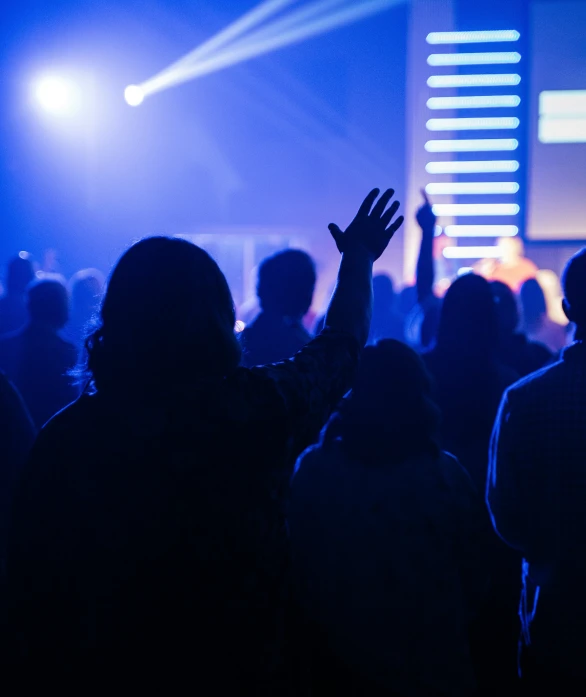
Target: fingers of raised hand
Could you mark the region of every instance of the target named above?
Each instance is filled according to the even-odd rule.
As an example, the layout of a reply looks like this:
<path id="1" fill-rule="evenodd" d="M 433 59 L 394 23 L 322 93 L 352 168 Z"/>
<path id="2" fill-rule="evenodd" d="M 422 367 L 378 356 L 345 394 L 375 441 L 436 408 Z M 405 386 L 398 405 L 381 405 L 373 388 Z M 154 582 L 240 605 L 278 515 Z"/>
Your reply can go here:
<path id="1" fill-rule="evenodd" d="M 367 195 L 360 207 L 356 216 L 357 217 L 367 216 L 370 212 L 373 205 L 380 192 L 379 188 L 375 188 Z"/>
<path id="2" fill-rule="evenodd" d="M 372 210 L 371 216 L 375 218 L 381 218 L 384 212 L 386 207 L 394 194 L 394 189 L 387 189 L 382 195 Z"/>
<path id="3" fill-rule="evenodd" d="M 404 221 L 404 216 L 399 216 L 396 220 L 391 223 L 385 230 L 385 234 L 390 235 L 389 239 L 391 239 L 395 232 L 400 228 Z"/>
<path id="4" fill-rule="evenodd" d="M 385 228 L 387 227 L 398 210 L 400 205 L 399 201 L 394 201 L 390 207 L 382 214 L 381 218 L 381 222 Z"/>

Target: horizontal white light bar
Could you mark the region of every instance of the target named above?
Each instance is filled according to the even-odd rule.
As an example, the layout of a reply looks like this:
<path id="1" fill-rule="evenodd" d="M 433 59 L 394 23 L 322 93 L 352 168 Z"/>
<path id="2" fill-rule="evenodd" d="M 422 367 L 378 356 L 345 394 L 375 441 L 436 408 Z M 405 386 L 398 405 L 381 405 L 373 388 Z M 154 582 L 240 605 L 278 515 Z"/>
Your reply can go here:
<path id="1" fill-rule="evenodd" d="M 515 64 L 520 62 L 521 58 L 521 54 L 517 52 L 479 52 L 475 53 L 446 53 L 432 54 L 428 56 L 427 63 L 432 66 L 450 66 L 473 65 L 506 64 Z"/>
<path id="2" fill-rule="evenodd" d="M 512 216 L 518 214 L 520 209 L 518 204 L 435 204 L 432 206 L 435 216 L 452 216 L 456 217 L 463 216 Z"/>
<path id="3" fill-rule="evenodd" d="M 449 182 L 447 183 L 430 183 L 425 188 L 427 194 L 434 195 L 457 195 L 480 194 L 514 194 L 518 192 L 520 188 L 518 182 Z"/>
<path id="4" fill-rule="evenodd" d="M 447 225 L 444 230 L 445 234 L 449 237 L 512 237 L 517 235 L 519 231 L 518 227 L 514 225 Z"/>
<path id="5" fill-rule="evenodd" d="M 519 32 L 515 30 L 497 30 L 493 31 L 465 31 L 433 32 L 428 34 L 426 39 L 428 44 L 451 44 L 474 43 L 505 42 L 510 42 L 519 40 L 520 36 Z"/>
<path id="6" fill-rule="evenodd" d="M 540 142 L 548 144 L 557 143 L 582 143 L 586 142 L 586 117 L 579 119 L 551 118 L 542 117 L 539 119 L 538 132 L 538 137 Z"/>
<path id="7" fill-rule="evenodd" d="M 493 173 L 514 172 L 519 169 L 519 162 L 514 160 L 490 160 L 486 161 L 451 161 L 431 162 L 426 165 L 426 172 L 433 174 L 472 173 Z"/>
<path id="8" fill-rule="evenodd" d="M 427 81 L 428 86 L 434 88 L 476 87 L 511 86 L 517 86 L 521 81 L 521 77 L 517 74 L 472 74 L 468 75 L 434 75 L 429 77 Z"/>
<path id="9" fill-rule="evenodd" d="M 558 90 L 554 91 L 542 91 L 539 96 L 539 113 L 544 116 L 560 118 L 586 118 L 586 90 Z"/>
<path id="10" fill-rule="evenodd" d="M 425 149 L 429 152 L 467 152 L 490 151 L 509 151 L 516 150 L 519 144 L 516 139 L 491 139 L 487 139 L 431 140 L 426 142 Z"/>
<path id="11" fill-rule="evenodd" d="M 500 108 L 517 107 L 521 101 L 520 97 L 516 95 L 487 95 L 485 96 L 468 96 L 446 97 L 433 97 L 427 100 L 427 107 L 434 110 L 443 109 L 463 109 L 486 108 Z"/>
<path id="12" fill-rule="evenodd" d="M 481 130 L 509 130 L 518 128 L 520 122 L 518 118 L 514 117 L 479 117 L 475 118 L 436 118 L 428 120 L 426 124 L 427 129 L 431 131 Z"/>
<path id="13" fill-rule="evenodd" d="M 462 247 L 448 247 L 443 250 L 443 256 L 448 259 L 473 259 L 496 258 L 501 258 L 501 252 L 497 246 L 464 246 Z"/>

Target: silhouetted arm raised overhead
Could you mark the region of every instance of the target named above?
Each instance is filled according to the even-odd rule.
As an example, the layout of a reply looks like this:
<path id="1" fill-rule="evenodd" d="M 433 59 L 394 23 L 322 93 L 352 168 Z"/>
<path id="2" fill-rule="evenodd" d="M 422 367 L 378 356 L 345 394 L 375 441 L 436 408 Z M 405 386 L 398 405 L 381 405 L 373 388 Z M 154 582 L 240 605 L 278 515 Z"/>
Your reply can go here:
<path id="1" fill-rule="evenodd" d="M 436 221 L 436 217 L 433 212 L 431 204 L 424 190 L 421 190 L 424 198 L 424 203 L 417 212 L 416 219 L 421 229 L 422 235 L 420 250 L 417 264 L 416 277 L 417 299 L 419 304 L 422 305 L 433 295 L 434 276 L 433 245 L 434 233 Z"/>
<path id="2" fill-rule="evenodd" d="M 363 347 L 368 339 L 372 309 L 372 264 L 382 255 L 393 236 L 403 222 L 403 215 L 393 220 L 399 207 L 399 202 L 395 201 L 387 208 L 394 194 L 394 189 L 388 189 L 378 198 L 380 191 L 374 188 L 367 196 L 360 207 L 356 216 L 343 233 L 336 224 L 330 224 L 329 229 L 342 256 L 337 283 L 325 320 L 325 326 L 334 330 L 352 334 Z"/>

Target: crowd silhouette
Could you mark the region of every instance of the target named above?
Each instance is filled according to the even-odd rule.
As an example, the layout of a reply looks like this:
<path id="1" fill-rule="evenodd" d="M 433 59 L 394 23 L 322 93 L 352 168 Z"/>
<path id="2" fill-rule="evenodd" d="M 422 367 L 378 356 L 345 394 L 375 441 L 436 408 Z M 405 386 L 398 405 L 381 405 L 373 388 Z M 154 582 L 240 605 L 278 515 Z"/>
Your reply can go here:
<path id="1" fill-rule="evenodd" d="M 342 260 L 329 307 L 311 335 L 306 328 L 316 284 L 316 265 L 307 253 L 289 248 L 263 261 L 258 270 L 258 316 L 237 334 L 238 312 L 222 270 L 204 250 L 181 238 L 149 237 L 134 244 L 121 257 L 106 282 L 98 269 L 82 269 L 70 279 L 37 271 L 32 258 L 23 251 L 8 264 L 0 310 L 0 645 L 4 674 L 28 689 L 109 689 L 178 693 L 188 686 L 205 695 L 464 697 L 530 693 L 545 686 L 580 695 L 586 686 L 584 586 L 586 406 L 586 248 L 570 259 L 562 279 L 566 325 L 551 317 L 537 271 L 517 240 L 502 240 L 503 258 L 455 277 L 446 291 L 436 283 L 434 260 L 436 218 L 426 197 L 416 216 L 422 235 L 415 283 L 398 290 L 387 274 L 373 275 L 373 266 L 403 223 L 393 191 L 372 190 L 345 231 L 333 223 L 328 227 Z"/>

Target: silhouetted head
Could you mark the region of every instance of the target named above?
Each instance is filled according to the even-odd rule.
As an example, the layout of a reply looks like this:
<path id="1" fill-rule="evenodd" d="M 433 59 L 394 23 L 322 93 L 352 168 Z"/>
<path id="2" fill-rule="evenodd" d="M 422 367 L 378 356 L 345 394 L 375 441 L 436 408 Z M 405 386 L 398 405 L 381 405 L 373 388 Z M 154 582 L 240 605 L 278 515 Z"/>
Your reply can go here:
<path id="1" fill-rule="evenodd" d="M 529 330 L 537 328 L 539 326 L 547 312 L 546 299 L 542 288 L 536 279 L 529 279 L 523 283 L 520 289 L 520 297 L 523 313 L 524 324 Z"/>
<path id="2" fill-rule="evenodd" d="M 77 272 L 70 278 L 69 285 L 71 300 L 72 315 L 84 316 L 89 318 L 98 308 L 105 283 L 104 275 L 97 269 L 88 268 Z"/>
<path id="3" fill-rule="evenodd" d="M 300 250 L 285 250 L 266 259 L 261 263 L 258 274 L 257 294 L 263 311 L 285 317 L 300 319 L 307 313 L 311 305 L 316 281 L 316 274 L 314 262 L 308 254 Z"/>
<path id="4" fill-rule="evenodd" d="M 517 329 L 520 320 L 517 300 L 512 290 L 505 284 L 499 281 L 494 281 L 490 284 L 496 308 L 499 328 L 502 337 L 507 337 L 513 335 Z"/>
<path id="5" fill-rule="evenodd" d="M 576 323 L 576 339 L 583 340 L 586 332 L 586 248 L 584 248 L 570 258 L 565 268 L 562 279 L 562 284 L 564 293 L 563 308 L 566 315 L 570 321 Z"/>
<path id="6" fill-rule="evenodd" d="M 127 391 L 139 397 L 143 395 L 153 397 L 183 389 L 188 393 L 190 382 L 226 376 L 238 367 L 240 359 L 240 348 L 234 333 L 235 313 L 232 297 L 226 280 L 215 261 L 202 249 L 183 239 L 162 237 L 151 237 L 138 242 L 125 252 L 112 272 L 100 313 L 100 327 L 87 339 L 88 369 L 98 390 Z"/>
<path id="7" fill-rule="evenodd" d="M 382 308 L 390 310 L 393 308 L 395 301 L 395 295 L 393 281 L 387 274 L 378 274 L 373 277 L 373 286 L 374 304 L 377 309 L 382 309 Z"/>
<path id="8" fill-rule="evenodd" d="M 456 279 L 448 290 L 444 298 L 439 321 L 437 347 L 451 356 L 464 355 L 474 357 L 492 357 L 498 345 L 498 326 L 497 313 L 490 285 L 483 277 L 470 273 Z"/>
<path id="9" fill-rule="evenodd" d="M 388 339 L 364 348 L 351 395 L 342 406 L 339 416 L 339 426 L 344 448 L 350 457 L 370 462 L 401 462 L 424 453 L 438 453 L 437 436 L 440 416 L 438 408 L 431 398 L 432 384 L 424 364 L 419 355 L 406 345 L 396 340 Z"/>
<path id="10" fill-rule="evenodd" d="M 30 255 L 25 252 L 21 252 L 18 256 L 9 261 L 7 269 L 6 288 L 8 294 L 24 294 L 28 286 L 34 279 L 35 275 L 32 261 Z"/>
<path id="11" fill-rule="evenodd" d="M 62 279 L 57 276 L 46 276 L 29 285 L 27 292 L 27 303 L 30 322 L 37 325 L 43 325 L 54 330 L 58 330 L 65 326 L 69 317 L 69 298 L 67 289 Z"/>

